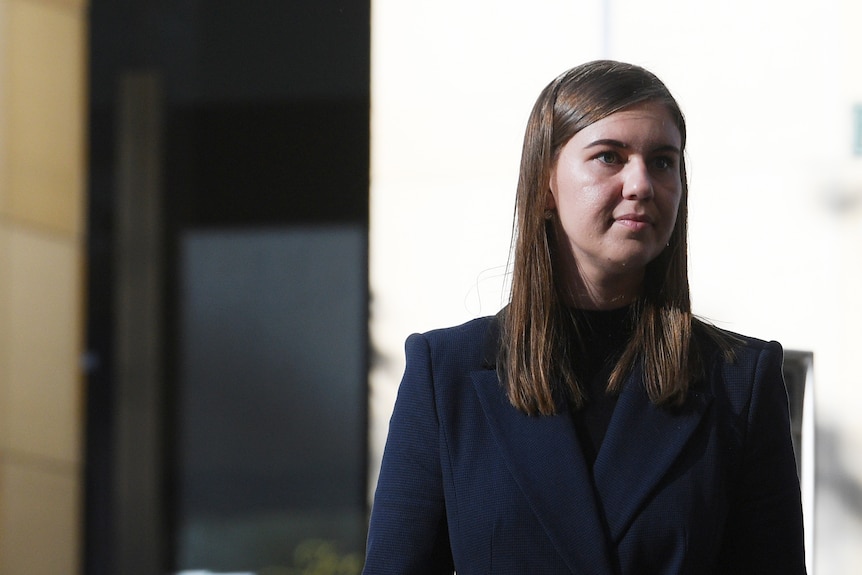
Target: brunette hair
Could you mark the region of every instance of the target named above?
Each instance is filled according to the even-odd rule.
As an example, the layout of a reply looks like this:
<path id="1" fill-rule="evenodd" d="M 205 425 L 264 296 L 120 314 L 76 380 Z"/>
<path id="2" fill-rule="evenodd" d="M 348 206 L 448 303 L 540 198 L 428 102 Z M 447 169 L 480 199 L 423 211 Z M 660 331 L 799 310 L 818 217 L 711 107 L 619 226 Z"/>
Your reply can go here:
<path id="1" fill-rule="evenodd" d="M 501 320 L 501 346 L 497 364 L 511 403 L 524 413 L 549 415 L 555 413 L 560 393 L 578 408 L 585 400 L 575 373 L 573 351 L 581 348 L 572 339 L 563 281 L 555 254 L 554 221 L 546 218 L 546 203 L 552 169 L 563 146 L 581 129 L 620 110 L 645 102 L 658 102 L 666 106 L 680 133 L 682 153 L 686 142 L 686 122 L 676 101 L 667 88 L 655 75 L 639 66 L 601 59 L 578 66 L 557 77 L 541 92 L 530 115 L 525 134 L 517 192 L 510 302 Z M 647 391 L 654 404 L 677 405 L 685 399 L 696 360 L 691 342 L 692 320 L 687 270 L 687 179 L 683 153 L 679 164 L 682 192 L 675 225 L 667 248 L 646 267 L 642 294 L 633 307 L 633 334 L 609 377 L 608 391 L 619 391 L 631 370 L 640 362 Z"/>

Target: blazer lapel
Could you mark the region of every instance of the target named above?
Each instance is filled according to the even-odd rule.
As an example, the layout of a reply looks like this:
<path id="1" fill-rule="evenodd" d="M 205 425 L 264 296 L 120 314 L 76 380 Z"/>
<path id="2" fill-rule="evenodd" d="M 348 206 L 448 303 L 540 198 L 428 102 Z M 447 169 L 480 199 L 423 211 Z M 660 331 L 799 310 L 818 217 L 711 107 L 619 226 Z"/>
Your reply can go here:
<path id="1" fill-rule="evenodd" d="M 472 372 L 472 378 L 486 418 L 509 470 L 556 548 L 572 572 L 608 575 L 614 573 L 606 533 L 596 501 L 596 496 L 568 410 L 563 410 L 557 416 L 529 416 L 519 411 L 509 403 L 493 369 Z"/>
<path id="2" fill-rule="evenodd" d="M 712 399 L 701 391 L 692 389 L 682 408 L 672 410 L 657 407 L 650 401 L 642 382 L 642 371 L 638 368 L 633 371 L 620 396 L 594 466 L 595 484 L 601 500 L 610 535 L 615 545 L 619 542 L 630 524 L 681 452 L 698 426 Z"/>

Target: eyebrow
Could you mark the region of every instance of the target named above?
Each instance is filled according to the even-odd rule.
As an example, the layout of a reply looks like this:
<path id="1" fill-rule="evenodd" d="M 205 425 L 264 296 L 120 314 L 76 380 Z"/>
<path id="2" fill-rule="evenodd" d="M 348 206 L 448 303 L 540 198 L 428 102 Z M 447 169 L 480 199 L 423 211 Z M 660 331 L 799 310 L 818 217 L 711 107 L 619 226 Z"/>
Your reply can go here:
<path id="1" fill-rule="evenodd" d="M 618 140 L 610 139 L 599 139 L 588 144 L 585 149 L 601 146 L 607 146 L 625 149 L 629 148 L 628 145 Z M 680 149 L 673 145 L 667 144 L 663 145 L 660 145 L 655 148 L 650 150 L 650 153 L 665 152 L 671 152 L 681 156 Z"/>

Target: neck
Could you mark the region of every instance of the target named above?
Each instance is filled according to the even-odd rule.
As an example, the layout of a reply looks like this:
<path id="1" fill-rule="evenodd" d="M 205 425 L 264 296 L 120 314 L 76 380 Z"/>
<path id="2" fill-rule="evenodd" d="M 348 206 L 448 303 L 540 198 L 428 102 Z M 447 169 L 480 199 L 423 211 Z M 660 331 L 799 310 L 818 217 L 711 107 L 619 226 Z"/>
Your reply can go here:
<path id="1" fill-rule="evenodd" d="M 580 273 L 570 275 L 568 293 L 566 294 L 567 304 L 580 309 L 607 310 L 620 308 L 633 303 L 639 298 L 642 292 L 643 278 L 643 269 L 640 273 L 589 278 Z"/>

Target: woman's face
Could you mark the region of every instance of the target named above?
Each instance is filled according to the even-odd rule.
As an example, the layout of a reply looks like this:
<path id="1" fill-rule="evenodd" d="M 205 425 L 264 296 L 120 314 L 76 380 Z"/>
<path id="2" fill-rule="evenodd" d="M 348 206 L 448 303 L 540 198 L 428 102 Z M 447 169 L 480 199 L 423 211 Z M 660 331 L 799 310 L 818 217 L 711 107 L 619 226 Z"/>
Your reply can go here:
<path id="1" fill-rule="evenodd" d="M 655 102 L 646 102 L 614 113 L 584 128 L 570 139 L 561 150 L 551 174 L 548 207 L 557 211 L 562 234 L 558 234 L 564 256 L 571 263 L 568 280 L 596 285 L 627 278 L 640 282 L 646 265 L 660 254 L 668 242 L 674 227 L 682 191 L 680 171 L 681 151 L 681 134 L 665 105 Z"/>

